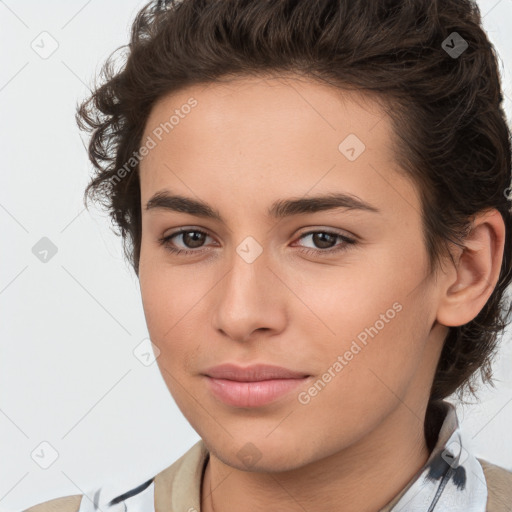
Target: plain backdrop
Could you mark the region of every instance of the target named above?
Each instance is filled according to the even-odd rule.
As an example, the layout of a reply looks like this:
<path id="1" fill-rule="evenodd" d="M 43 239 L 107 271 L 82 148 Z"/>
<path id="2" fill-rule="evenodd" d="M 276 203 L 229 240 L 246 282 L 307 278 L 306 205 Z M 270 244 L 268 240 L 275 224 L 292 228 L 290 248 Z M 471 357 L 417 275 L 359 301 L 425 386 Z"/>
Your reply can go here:
<path id="1" fill-rule="evenodd" d="M 178 410 L 155 364 L 145 366 L 137 356 L 150 346 L 136 277 L 123 256 L 121 240 L 113 233 L 109 218 L 92 204 L 88 212 L 81 199 L 92 170 L 85 151 L 86 135 L 79 132 L 74 119 L 76 103 L 88 94 L 95 75 L 110 52 L 127 43 L 131 21 L 145 2 L 136 0 L 15 2 L 0 0 L 0 108 L 2 185 L 0 189 L 1 262 L 0 269 L 0 390 L 0 511 L 15 511 L 59 496 L 89 493 L 101 485 L 111 498 L 143 482 L 176 460 L 200 438 Z M 458 408 L 466 439 L 475 454 L 512 470 L 512 345 L 509 330 L 495 365 L 497 388 L 481 392 L 481 404 Z M 511 120 L 512 0 L 480 0 L 485 29 L 500 54 L 507 115 Z"/>

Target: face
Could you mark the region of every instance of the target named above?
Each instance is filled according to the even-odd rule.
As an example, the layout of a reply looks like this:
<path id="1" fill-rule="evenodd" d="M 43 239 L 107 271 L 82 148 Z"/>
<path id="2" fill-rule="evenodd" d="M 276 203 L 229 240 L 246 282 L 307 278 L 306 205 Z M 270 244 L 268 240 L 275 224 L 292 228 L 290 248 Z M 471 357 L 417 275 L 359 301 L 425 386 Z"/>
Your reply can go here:
<path id="1" fill-rule="evenodd" d="M 140 164 L 142 231 L 139 277 L 144 310 L 150 337 L 160 352 L 157 361 L 165 381 L 177 405 L 211 451 L 227 464 L 244 469 L 243 453 L 249 454 L 259 470 L 298 467 L 362 443 L 397 419 L 418 423 L 427 399 L 444 332 L 432 328 L 436 319 L 436 291 L 433 278 L 427 275 L 427 256 L 422 236 L 419 195 L 414 185 L 398 171 L 392 154 L 390 119 L 369 98 L 290 76 L 285 78 L 239 78 L 230 82 L 194 86 L 165 97 L 153 107 L 142 138 L 151 148 Z M 254 364 L 277 365 L 308 377 L 257 388 L 252 383 L 229 387 L 204 375 L 209 368 L 228 362 L 245 368 Z M 231 389 L 231 402 L 213 389 Z M 209 207 L 191 208 L 191 201 L 207 203 Z M 190 200 L 161 199 L 165 196 L 181 196 Z M 271 400 L 265 392 L 281 389 Z"/>

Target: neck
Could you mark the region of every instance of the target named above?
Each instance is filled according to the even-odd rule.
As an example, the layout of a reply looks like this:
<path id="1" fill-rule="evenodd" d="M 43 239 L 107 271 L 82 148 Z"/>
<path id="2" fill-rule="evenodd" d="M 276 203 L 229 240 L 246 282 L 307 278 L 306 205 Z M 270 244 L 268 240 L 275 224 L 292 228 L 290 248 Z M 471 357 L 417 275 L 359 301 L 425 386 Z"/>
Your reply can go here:
<path id="1" fill-rule="evenodd" d="M 326 457 L 288 471 L 266 473 L 243 471 L 225 464 L 211 453 L 206 467 L 202 485 L 202 512 L 254 512 L 270 509 L 276 509 L 282 512 L 295 512 L 307 510 L 323 511 L 342 510 L 346 512 L 373 512 L 382 508 L 398 494 L 425 464 L 430 454 L 424 435 L 423 420 L 401 403 L 385 420 L 379 427 L 352 445 Z"/>

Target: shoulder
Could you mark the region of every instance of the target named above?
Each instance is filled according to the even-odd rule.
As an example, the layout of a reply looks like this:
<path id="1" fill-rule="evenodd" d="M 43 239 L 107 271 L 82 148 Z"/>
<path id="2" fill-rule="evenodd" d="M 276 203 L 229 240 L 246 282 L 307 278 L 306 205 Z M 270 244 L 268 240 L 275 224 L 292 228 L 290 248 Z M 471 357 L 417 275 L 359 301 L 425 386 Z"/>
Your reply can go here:
<path id="1" fill-rule="evenodd" d="M 487 512 L 512 512 L 512 471 L 506 469 L 482 459 L 478 459 L 483 469 L 488 489 Z"/>
<path id="2" fill-rule="evenodd" d="M 202 478 L 206 463 L 209 457 L 209 453 L 201 439 L 179 458 L 170 465 L 162 470 L 154 477 L 155 489 L 155 498 L 156 510 L 201 510 L 201 486 Z"/>
<path id="3" fill-rule="evenodd" d="M 185 453 L 170 465 L 162 469 L 150 479 L 114 498 L 103 496 L 108 488 L 98 488 L 95 493 L 95 502 L 104 503 L 103 510 L 107 510 L 112 506 L 123 503 L 125 510 L 143 510 L 147 512 L 154 512 L 156 504 L 156 510 L 173 510 L 177 507 L 184 510 L 196 509 L 200 511 L 201 478 L 209 453 L 201 439 Z M 85 500 L 82 505 L 82 495 L 73 495 L 54 499 L 38 504 L 24 510 L 23 512 L 83 512 L 93 510 L 93 504 L 91 500 Z"/>
<path id="4" fill-rule="evenodd" d="M 82 495 L 71 495 L 50 500 L 33 506 L 29 508 L 24 510 L 23 512 L 78 512 L 81 503 Z"/>

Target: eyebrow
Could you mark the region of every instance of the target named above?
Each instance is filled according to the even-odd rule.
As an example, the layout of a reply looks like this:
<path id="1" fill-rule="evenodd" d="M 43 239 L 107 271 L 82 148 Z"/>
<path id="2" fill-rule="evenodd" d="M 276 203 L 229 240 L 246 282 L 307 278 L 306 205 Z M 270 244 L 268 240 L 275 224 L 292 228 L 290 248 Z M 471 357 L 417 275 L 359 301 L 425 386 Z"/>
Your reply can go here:
<path id="1" fill-rule="evenodd" d="M 342 208 L 349 210 L 357 210 L 380 213 L 378 208 L 352 195 L 344 193 L 333 193 L 305 198 L 276 200 L 267 211 L 268 216 L 275 219 L 280 219 L 292 216 Z M 145 206 L 145 210 L 160 209 L 186 213 L 200 217 L 213 219 L 224 222 L 220 212 L 205 202 L 179 195 L 171 194 L 166 190 L 161 190 L 153 195 Z"/>

